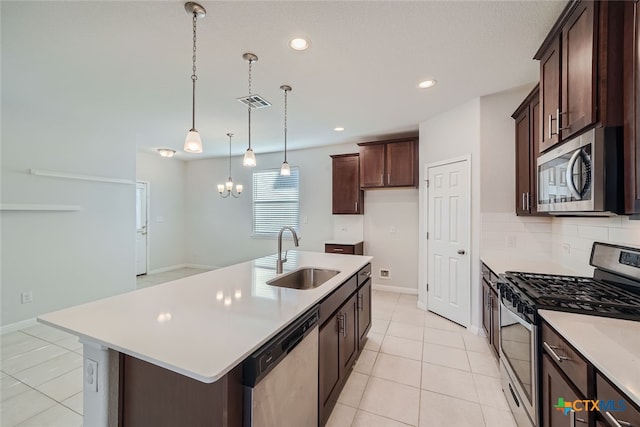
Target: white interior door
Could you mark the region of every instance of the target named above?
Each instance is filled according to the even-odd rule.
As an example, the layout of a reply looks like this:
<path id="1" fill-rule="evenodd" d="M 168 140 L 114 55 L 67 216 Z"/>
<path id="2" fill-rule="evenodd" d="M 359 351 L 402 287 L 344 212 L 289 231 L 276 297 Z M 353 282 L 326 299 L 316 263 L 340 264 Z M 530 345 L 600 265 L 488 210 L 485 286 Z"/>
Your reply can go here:
<path id="1" fill-rule="evenodd" d="M 147 200 L 147 192 L 148 186 L 146 182 L 137 182 L 136 185 L 136 275 L 147 274 L 147 263 L 148 243 L 147 239 L 148 235 Z"/>
<path id="2" fill-rule="evenodd" d="M 428 195 L 427 199 L 428 233 L 427 255 L 428 301 L 427 306 L 429 310 L 464 326 L 468 326 L 470 317 L 470 184 L 470 160 L 465 158 L 428 167 Z"/>

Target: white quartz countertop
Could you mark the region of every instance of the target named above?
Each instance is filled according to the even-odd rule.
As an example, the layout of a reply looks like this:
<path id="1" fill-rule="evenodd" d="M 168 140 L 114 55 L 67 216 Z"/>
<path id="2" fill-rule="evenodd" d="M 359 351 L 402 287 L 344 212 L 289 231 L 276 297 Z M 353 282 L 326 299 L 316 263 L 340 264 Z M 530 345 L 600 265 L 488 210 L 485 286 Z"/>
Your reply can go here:
<path id="1" fill-rule="evenodd" d="M 584 272 L 579 272 L 570 268 L 554 262 L 551 258 L 547 259 L 531 259 L 517 255 L 510 255 L 503 253 L 489 253 L 481 255 L 481 259 L 495 274 L 501 274 L 510 271 L 564 275 L 585 276 Z M 586 275 L 591 277 L 591 274 Z"/>
<path id="2" fill-rule="evenodd" d="M 539 314 L 599 371 L 632 400 L 636 405 L 640 405 L 640 322 L 635 321 L 546 310 L 538 310 Z"/>
<path id="3" fill-rule="evenodd" d="M 371 260 L 370 256 L 344 255 L 297 251 L 288 251 L 288 262 L 284 264 L 284 273 L 303 267 L 315 267 L 339 270 L 339 274 L 317 288 L 308 290 L 297 290 L 270 286 L 265 282 L 275 277 L 275 255 L 223 268 L 50 313 L 39 317 L 40 322 L 59 328 L 82 338 L 206 383 L 217 381 L 291 322 L 319 302 Z"/>
<path id="4" fill-rule="evenodd" d="M 363 241 L 362 239 L 340 239 L 338 240 L 331 240 L 325 241 L 325 244 L 342 245 L 356 245 L 364 242 Z"/>

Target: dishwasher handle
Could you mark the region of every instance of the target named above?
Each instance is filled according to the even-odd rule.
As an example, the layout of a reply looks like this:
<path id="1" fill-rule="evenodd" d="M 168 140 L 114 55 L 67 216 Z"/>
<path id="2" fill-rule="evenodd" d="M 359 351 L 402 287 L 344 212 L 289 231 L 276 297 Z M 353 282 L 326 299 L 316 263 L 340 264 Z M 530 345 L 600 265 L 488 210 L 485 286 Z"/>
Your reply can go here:
<path id="1" fill-rule="evenodd" d="M 305 333 L 301 333 L 298 335 L 290 336 L 282 345 L 282 350 L 287 354 L 291 352 L 305 337 Z"/>

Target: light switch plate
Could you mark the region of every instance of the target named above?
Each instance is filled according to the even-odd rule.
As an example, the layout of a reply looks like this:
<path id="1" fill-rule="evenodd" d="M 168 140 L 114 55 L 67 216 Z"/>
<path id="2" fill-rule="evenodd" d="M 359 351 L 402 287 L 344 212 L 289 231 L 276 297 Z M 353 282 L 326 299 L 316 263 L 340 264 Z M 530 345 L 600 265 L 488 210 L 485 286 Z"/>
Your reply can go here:
<path id="1" fill-rule="evenodd" d="M 98 378 L 98 362 L 90 359 L 85 359 L 84 376 L 84 385 L 85 389 L 90 391 L 97 392 L 98 390 L 97 382 Z"/>

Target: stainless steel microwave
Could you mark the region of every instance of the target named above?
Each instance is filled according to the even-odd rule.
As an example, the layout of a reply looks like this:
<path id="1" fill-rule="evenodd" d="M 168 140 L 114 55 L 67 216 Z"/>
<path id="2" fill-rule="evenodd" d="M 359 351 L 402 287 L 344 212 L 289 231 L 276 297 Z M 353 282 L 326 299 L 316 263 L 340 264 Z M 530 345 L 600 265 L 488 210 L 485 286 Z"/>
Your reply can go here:
<path id="1" fill-rule="evenodd" d="M 538 157 L 537 164 L 538 193 L 537 207 L 538 211 L 559 215 L 611 215 L 622 213 L 623 207 L 622 144 L 622 129 L 618 127 L 600 128 L 592 129 L 574 138 L 563 143 L 558 147 Z"/>

